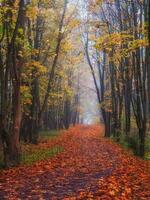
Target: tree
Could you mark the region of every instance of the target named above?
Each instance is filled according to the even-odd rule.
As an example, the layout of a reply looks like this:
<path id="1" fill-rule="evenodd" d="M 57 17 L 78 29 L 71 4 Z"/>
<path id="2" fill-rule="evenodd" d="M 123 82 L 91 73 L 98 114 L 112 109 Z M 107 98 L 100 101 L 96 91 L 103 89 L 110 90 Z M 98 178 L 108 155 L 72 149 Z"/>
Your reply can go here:
<path id="1" fill-rule="evenodd" d="M 118 142 L 121 136 L 125 131 L 125 137 L 128 142 L 133 139 L 132 132 L 131 119 L 135 120 L 138 132 L 139 142 L 138 153 L 142 156 L 144 156 L 144 152 L 147 126 L 147 118 L 146 105 L 148 105 L 147 92 L 148 92 L 146 88 L 149 88 L 148 63 L 149 49 L 147 41 L 147 37 L 144 31 L 144 23 L 143 19 L 144 11 L 144 6 L 145 4 L 145 16 L 148 16 L 148 0 L 144 4 L 141 2 L 129 2 L 125 1 L 123 2 L 118 0 L 112 1 L 91 1 L 88 5 L 89 19 L 87 22 L 90 32 L 95 33 L 94 37 L 91 36 L 91 40 L 87 40 L 90 45 L 90 50 L 86 51 L 88 64 L 89 62 L 98 97 L 99 103 L 104 105 L 102 111 L 102 113 L 107 113 L 108 100 L 106 101 L 108 92 L 109 94 L 110 104 L 109 108 L 111 112 L 109 115 L 103 114 L 103 119 L 110 121 L 106 126 L 117 140 Z M 101 67 L 104 60 L 106 64 L 105 68 L 99 67 L 104 70 L 104 76 L 106 81 L 106 76 L 108 82 L 107 87 L 103 82 L 97 83 L 97 75 L 101 74 L 92 66 L 96 63 L 93 58 L 99 62 Z M 96 57 L 96 52 L 93 47 L 97 49 L 99 57 Z M 85 49 L 89 49 L 88 44 Z M 101 57 L 105 55 L 105 60 Z M 143 53 L 146 49 L 146 54 Z M 104 92 L 101 91 L 103 87 Z"/>
<path id="2" fill-rule="evenodd" d="M 22 56 L 22 53 L 24 49 L 24 18 L 25 14 L 24 10 L 25 6 L 23 0 L 20 0 L 18 4 L 18 9 L 16 13 L 15 12 L 16 21 L 13 20 L 14 1 L 9 1 L 4 5 L 11 7 L 4 13 L 5 19 L 3 22 L 5 31 L 3 37 L 3 43 L 4 41 L 4 35 L 6 38 L 6 44 L 5 62 L 6 64 L 2 71 L 4 78 L 1 85 L 1 92 L 2 90 L 1 96 L 2 102 L 1 113 L 2 111 L 1 120 L 1 136 L 3 144 L 4 154 L 4 158 L 6 167 L 15 166 L 20 162 L 20 156 L 19 137 L 21 117 L 21 102 L 20 104 L 21 98 L 20 92 L 21 80 L 21 72 L 24 65 L 24 60 Z M 9 105 L 12 107 L 8 108 L 8 106 Z"/>

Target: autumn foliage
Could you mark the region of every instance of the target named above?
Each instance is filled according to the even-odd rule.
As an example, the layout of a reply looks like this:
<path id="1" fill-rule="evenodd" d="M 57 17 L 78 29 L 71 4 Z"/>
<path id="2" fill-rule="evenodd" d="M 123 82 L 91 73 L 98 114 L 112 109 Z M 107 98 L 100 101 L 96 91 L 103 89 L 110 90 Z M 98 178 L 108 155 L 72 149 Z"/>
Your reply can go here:
<path id="1" fill-rule="evenodd" d="M 0 0 L 0 7 L 0 168 L 4 167 L 0 172 L 0 200 L 44 199 L 53 200 L 65 199 L 71 200 L 75 199 L 130 200 L 150 200 L 150 162 L 145 160 L 150 160 L 150 0 L 43 0 Z M 62 130 L 58 137 L 51 139 L 47 138 L 41 141 L 41 133 L 48 133 L 51 138 L 51 132 L 58 132 Z"/>
<path id="2" fill-rule="evenodd" d="M 104 131 L 102 126 L 83 126 L 79 125 L 70 129 L 62 134 L 57 138 L 46 143 L 40 144 L 38 145 L 48 148 L 57 145 L 64 147 L 64 151 L 53 158 L 37 162 L 36 164 L 29 166 L 22 166 L 20 167 L 2 171 L 0 175 L 0 199 L 18 200 L 21 199 L 51 199 L 53 200 L 62 199 L 66 200 L 87 199 L 93 200 L 98 199 L 107 200 L 111 199 L 118 200 L 131 200 L 135 199 L 148 200 L 150 196 L 150 164 L 147 162 L 133 156 L 131 152 L 125 151 L 122 147 L 107 139 L 103 138 Z"/>

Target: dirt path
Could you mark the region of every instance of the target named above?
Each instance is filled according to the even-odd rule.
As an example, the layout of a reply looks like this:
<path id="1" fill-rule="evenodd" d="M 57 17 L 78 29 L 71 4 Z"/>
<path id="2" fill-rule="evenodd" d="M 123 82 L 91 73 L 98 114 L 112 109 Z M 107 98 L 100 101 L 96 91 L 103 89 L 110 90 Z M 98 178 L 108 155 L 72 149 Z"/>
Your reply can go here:
<path id="1" fill-rule="evenodd" d="M 121 147 L 107 140 L 102 137 L 103 128 L 98 126 L 76 126 L 78 127 L 72 128 L 56 140 L 56 145 L 61 144 L 64 148 L 64 152 L 51 159 L 42 161 L 30 166 L 20 167 L 15 169 L 4 171 L 0 174 L 0 199 L 17 200 L 22 199 L 43 200 L 45 199 L 50 200 L 69 199 L 67 200 L 84 199 L 98 199 L 107 200 L 111 199 L 118 200 L 150 200 L 150 167 L 149 163 L 141 160 L 133 156 L 128 152 L 124 151 Z"/>

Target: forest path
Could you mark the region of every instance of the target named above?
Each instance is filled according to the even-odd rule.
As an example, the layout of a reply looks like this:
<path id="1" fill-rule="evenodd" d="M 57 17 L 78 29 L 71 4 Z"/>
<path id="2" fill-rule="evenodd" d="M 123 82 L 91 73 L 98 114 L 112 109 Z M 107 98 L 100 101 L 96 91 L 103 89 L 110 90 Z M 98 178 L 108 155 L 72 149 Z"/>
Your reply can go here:
<path id="1" fill-rule="evenodd" d="M 64 151 L 51 159 L 41 161 L 31 166 L 25 166 L 0 172 L 0 199 L 17 200 L 24 199 L 31 200 L 57 200 L 62 199 L 66 200 L 85 199 L 93 200 L 98 199 L 107 200 L 111 199 L 118 200 L 150 200 L 150 167 L 149 163 L 133 156 L 128 152 L 124 150 L 118 145 L 102 137 L 103 133 L 103 126 L 79 126 L 81 125 L 71 128 L 63 134 L 62 134 L 56 139 L 55 144 L 63 146 Z"/>

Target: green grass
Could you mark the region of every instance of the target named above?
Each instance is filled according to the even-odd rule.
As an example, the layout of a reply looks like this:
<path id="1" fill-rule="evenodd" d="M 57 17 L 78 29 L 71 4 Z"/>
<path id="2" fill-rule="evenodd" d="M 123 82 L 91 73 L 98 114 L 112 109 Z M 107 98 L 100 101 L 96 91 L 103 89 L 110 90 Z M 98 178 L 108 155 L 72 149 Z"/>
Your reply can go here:
<path id="1" fill-rule="evenodd" d="M 38 161 L 50 158 L 54 156 L 63 151 L 63 147 L 59 146 L 55 146 L 49 149 L 50 148 L 45 148 L 41 149 L 40 147 L 38 150 L 38 145 L 28 144 L 21 142 L 21 147 L 22 151 L 21 158 L 21 162 L 20 164 L 30 165 Z M 53 131 L 41 131 L 39 136 L 39 140 L 41 143 L 44 139 L 44 142 L 47 142 L 56 138 L 59 136 L 60 132 L 55 130 L 51 130 Z M 4 168 L 3 157 L 3 152 L 1 148 L 0 150 L 0 169 Z"/>
<path id="2" fill-rule="evenodd" d="M 149 160 L 150 162 L 150 152 L 149 152 L 147 153 L 146 153 L 144 158 L 145 160 Z"/>
<path id="3" fill-rule="evenodd" d="M 41 139 L 46 139 L 47 140 L 52 139 L 58 137 L 60 133 L 58 133 L 60 132 L 56 130 L 53 130 L 49 131 L 41 131 L 39 137 Z"/>
<path id="4" fill-rule="evenodd" d="M 31 154 L 23 154 L 21 158 L 21 164 L 25 164 L 29 165 L 41 160 L 47 159 L 54 156 L 63 151 L 63 148 L 60 146 L 56 146 L 50 149 L 42 149 L 35 152 Z"/>
<path id="5" fill-rule="evenodd" d="M 22 152 L 21 163 L 21 164 L 25 164 L 29 165 L 41 160 L 47 159 L 54 156 L 63 151 L 63 148 L 60 146 L 54 146 L 53 148 L 49 149 L 41 149 L 37 150 L 37 148 L 35 152 L 34 147 L 34 145 L 33 147 L 31 143 L 30 150 Z M 45 140 L 43 141 L 49 141 L 54 139 L 58 137 L 60 133 L 58 133 L 60 132 L 56 130 L 53 130 L 49 131 L 41 131 L 39 136 L 39 140 L 41 141 Z"/>
<path id="6" fill-rule="evenodd" d="M 135 134 L 135 132 L 130 133 L 130 135 L 128 139 L 126 137 L 124 133 L 122 132 L 119 138 L 120 139 L 119 142 L 120 145 L 127 150 L 131 150 L 134 154 L 134 155 L 139 156 L 139 141 L 138 134 Z M 149 132 L 146 138 L 145 147 L 145 155 L 143 159 L 146 160 L 150 160 L 150 134 Z M 111 137 L 111 141 L 112 139 L 115 143 L 116 141 L 116 137 L 115 139 L 112 135 Z"/>
<path id="7" fill-rule="evenodd" d="M 147 134 L 146 143 L 145 145 L 146 147 L 145 160 L 150 160 L 150 130 Z"/>

